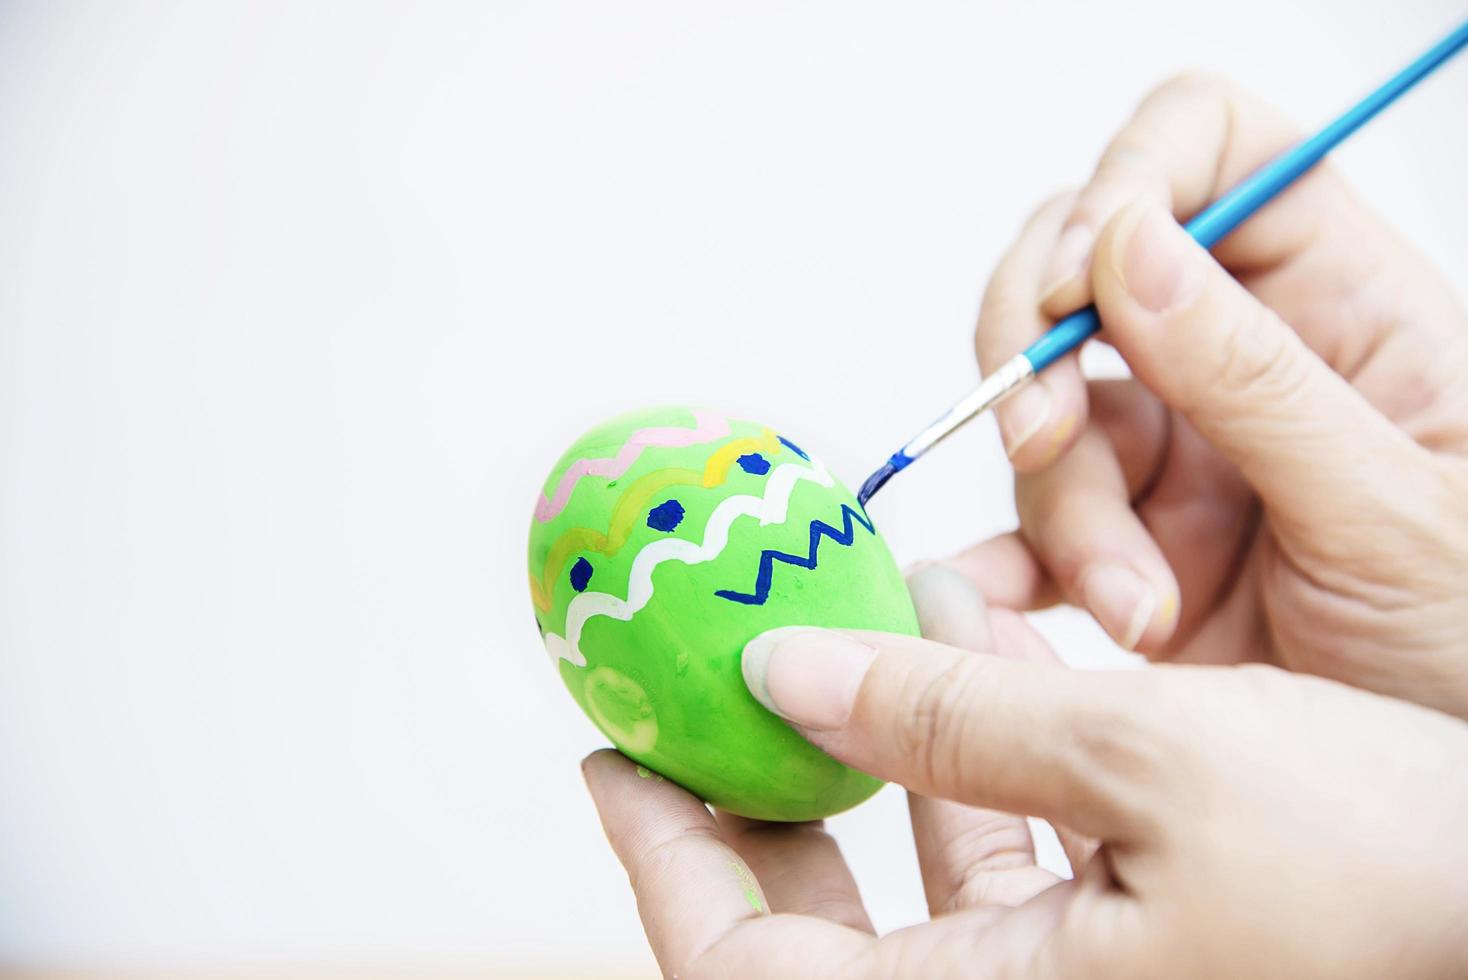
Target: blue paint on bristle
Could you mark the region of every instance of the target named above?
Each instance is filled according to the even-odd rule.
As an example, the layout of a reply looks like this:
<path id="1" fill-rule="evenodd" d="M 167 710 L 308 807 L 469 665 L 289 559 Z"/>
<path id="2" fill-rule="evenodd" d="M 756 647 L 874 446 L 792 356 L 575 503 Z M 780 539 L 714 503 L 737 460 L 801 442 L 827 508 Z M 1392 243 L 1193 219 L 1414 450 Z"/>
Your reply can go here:
<path id="1" fill-rule="evenodd" d="M 897 473 L 911 463 L 913 459 L 900 451 L 891 456 L 887 462 L 864 482 L 857 495 L 858 502 L 864 507 L 871 498 L 879 490 Z"/>

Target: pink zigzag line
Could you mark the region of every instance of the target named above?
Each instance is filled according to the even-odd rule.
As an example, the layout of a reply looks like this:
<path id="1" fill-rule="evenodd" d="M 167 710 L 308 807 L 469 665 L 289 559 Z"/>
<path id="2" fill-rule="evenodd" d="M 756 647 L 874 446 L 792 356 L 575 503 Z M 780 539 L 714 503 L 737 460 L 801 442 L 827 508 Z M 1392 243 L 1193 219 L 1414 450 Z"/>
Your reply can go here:
<path id="1" fill-rule="evenodd" d="M 582 476 L 589 475 L 617 478 L 627 471 L 647 447 L 680 447 L 704 443 L 727 436 L 730 432 L 728 420 L 712 412 L 694 411 L 696 427 L 692 429 L 671 427 L 641 429 L 630 435 L 614 457 L 582 458 L 573 463 L 563 475 L 551 496 L 538 499 L 534 517 L 542 523 L 550 521 L 564 509 L 576 484 Z"/>

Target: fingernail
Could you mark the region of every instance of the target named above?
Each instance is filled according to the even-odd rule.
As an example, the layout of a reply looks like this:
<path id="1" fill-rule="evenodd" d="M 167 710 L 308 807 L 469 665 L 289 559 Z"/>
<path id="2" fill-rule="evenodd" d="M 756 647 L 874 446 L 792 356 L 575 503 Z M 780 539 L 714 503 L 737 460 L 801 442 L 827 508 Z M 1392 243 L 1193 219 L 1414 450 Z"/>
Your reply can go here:
<path id="1" fill-rule="evenodd" d="M 1047 451 L 1042 458 L 1046 460 L 1053 460 L 1060 452 L 1075 429 L 1077 424 L 1078 418 L 1075 413 L 1066 413 L 1053 428 L 1048 441 Z"/>
<path id="2" fill-rule="evenodd" d="M 1179 597 L 1176 592 L 1170 590 L 1163 599 L 1158 617 L 1159 623 L 1164 626 L 1170 628 L 1176 624 L 1178 616 L 1180 603 Z"/>
<path id="3" fill-rule="evenodd" d="M 1104 628 L 1120 645 L 1129 650 L 1134 649 L 1149 625 L 1156 609 L 1157 601 L 1152 589 L 1138 574 L 1119 564 L 1108 563 L 1095 566 L 1085 572 L 1081 580 L 1081 591 L 1084 602 Z"/>
<path id="4" fill-rule="evenodd" d="M 747 643 L 742 654 L 743 677 L 752 695 L 769 710 L 787 720 L 813 730 L 839 729 L 849 718 L 862 681 L 877 652 L 870 647 L 841 633 L 809 627 L 786 627 L 764 632 Z"/>
<path id="5" fill-rule="evenodd" d="M 1061 287 L 1083 274 L 1088 263 L 1094 241 L 1094 235 L 1088 226 L 1077 224 L 1069 227 L 1062 233 L 1051 256 L 1043 281 L 1046 285 L 1041 292 L 1042 302 L 1047 299 Z"/>
<path id="6" fill-rule="evenodd" d="M 1044 384 L 1038 381 L 1021 389 L 1002 406 L 1000 413 L 1000 425 L 1008 456 L 1012 459 L 1028 440 L 1038 432 L 1050 415 L 1052 399 Z"/>
<path id="7" fill-rule="evenodd" d="M 983 596 L 968 577 L 941 564 L 931 564 L 908 577 L 908 586 L 923 637 L 969 650 L 991 645 L 987 605 Z"/>
<path id="8" fill-rule="evenodd" d="M 930 559 L 920 559 L 906 566 L 903 570 L 903 577 L 910 582 L 917 574 L 925 569 L 938 565 L 937 561 Z"/>
<path id="9" fill-rule="evenodd" d="M 1124 286 L 1140 305 L 1153 312 L 1162 313 L 1185 304 L 1202 286 L 1204 271 L 1193 242 L 1171 217 L 1155 207 L 1144 212 L 1135 221 L 1120 249 L 1122 267 L 1116 270 Z"/>

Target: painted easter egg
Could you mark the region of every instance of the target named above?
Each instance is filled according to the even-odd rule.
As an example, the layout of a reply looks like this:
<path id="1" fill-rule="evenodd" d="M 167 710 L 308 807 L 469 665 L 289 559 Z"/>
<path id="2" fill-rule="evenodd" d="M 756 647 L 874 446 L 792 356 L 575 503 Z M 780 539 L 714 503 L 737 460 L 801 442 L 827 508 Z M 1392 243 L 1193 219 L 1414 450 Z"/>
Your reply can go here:
<path id="1" fill-rule="evenodd" d="M 622 753 L 727 811 L 764 820 L 810 820 L 839 812 L 867 798 L 881 786 L 875 778 L 844 766 L 810 744 L 751 697 L 741 677 L 741 651 L 749 639 L 776 626 L 807 625 L 917 633 L 916 617 L 901 574 L 869 517 L 850 492 L 817 460 L 783 432 L 700 409 L 659 408 L 622 415 L 584 434 L 552 469 L 534 509 L 529 546 L 530 585 L 536 620 L 553 663 L 581 708 Z"/>

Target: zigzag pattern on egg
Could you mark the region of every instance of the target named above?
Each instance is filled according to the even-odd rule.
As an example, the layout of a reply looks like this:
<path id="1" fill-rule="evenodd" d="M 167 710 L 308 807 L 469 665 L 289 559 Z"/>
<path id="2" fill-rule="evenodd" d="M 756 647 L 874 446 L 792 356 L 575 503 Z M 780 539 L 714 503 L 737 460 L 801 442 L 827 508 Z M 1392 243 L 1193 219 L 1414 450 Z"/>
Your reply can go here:
<path id="1" fill-rule="evenodd" d="M 748 420 L 726 419 L 727 426 L 680 405 L 627 412 L 592 428 L 562 454 L 538 498 L 526 552 L 537 625 L 555 673 L 586 717 L 629 759 L 719 809 L 757 820 L 808 821 L 832 815 L 870 797 L 882 784 L 791 734 L 788 725 L 753 697 L 742 675 L 742 651 L 751 639 L 771 629 L 793 626 L 862 629 L 918 635 L 917 621 L 900 572 L 868 513 L 824 465 L 776 430 Z"/>
<path id="2" fill-rule="evenodd" d="M 586 659 L 580 648 L 581 633 L 587 621 L 599 615 L 627 622 L 648 603 L 654 592 L 653 571 L 664 561 L 677 561 L 687 565 L 697 565 L 717 558 L 729 543 L 731 526 L 741 517 L 755 517 L 761 526 L 782 525 L 787 518 L 792 493 L 799 482 L 808 481 L 829 489 L 835 485 L 834 479 L 820 462 L 812 459 L 809 464 L 787 463 L 775 468 L 767 481 L 763 495 L 733 495 L 720 502 L 709 519 L 701 542 L 672 538 L 657 541 L 644 547 L 633 561 L 625 600 L 609 594 L 586 591 L 577 595 L 568 606 L 564 636 L 547 630 L 542 636 L 552 660 L 563 659 L 579 667 L 586 667 Z"/>
<path id="3" fill-rule="evenodd" d="M 774 565 L 776 561 L 810 570 L 816 569 L 818 562 L 818 552 L 821 539 L 826 536 L 845 548 L 854 544 L 855 526 L 859 525 L 874 535 L 875 529 L 868 517 L 843 503 L 841 507 L 844 527 L 840 530 L 818 519 L 812 520 L 809 530 L 809 545 L 805 557 L 773 549 L 764 549 L 761 554 L 754 592 L 746 593 L 730 590 L 719 590 L 715 592 L 718 597 L 748 605 L 762 605 L 767 601 L 772 585 Z"/>
<path id="4" fill-rule="evenodd" d="M 670 487 L 687 486 L 717 487 L 723 483 L 734 465 L 748 455 L 777 450 L 782 443 L 771 430 L 765 429 L 757 436 L 730 440 L 710 455 L 702 472 L 681 468 L 669 468 L 648 473 L 623 492 L 614 506 L 607 532 L 582 527 L 566 530 L 553 544 L 539 578 L 532 575 L 530 581 L 532 600 L 537 610 L 547 612 L 551 609 L 554 585 L 570 558 L 579 552 L 594 552 L 613 557 L 627 541 L 638 519 L 646 515 L 650 501 Z"/>

